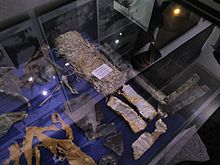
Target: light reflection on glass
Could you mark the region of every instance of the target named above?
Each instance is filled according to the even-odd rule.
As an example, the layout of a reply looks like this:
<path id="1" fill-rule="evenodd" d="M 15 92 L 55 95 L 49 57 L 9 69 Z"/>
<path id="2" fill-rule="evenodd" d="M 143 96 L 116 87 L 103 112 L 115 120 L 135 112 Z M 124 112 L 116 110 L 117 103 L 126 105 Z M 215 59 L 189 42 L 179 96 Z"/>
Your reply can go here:
<path id="1" fill-rule="evenodd" d="M 29 77 L 28 81 L 31 82 L 33 81 L 33 77 Z"/>
<path id="2" fill-rule="evenodd" d="M 41 92 L 43 93 L 42 94 L 43 96 L 47 96 L 48 94 L 49 93 L 45 90 Z"/>
<path id="3" fill-rule="evenodd" d="M 69 63 L 65 63 L 65 66 L 69 66 L 70 64 Z"/>
<path id="4" fill-rule="evenodd" d="M 176 8 L 173 10 L 173 14 L 176 16 L 177 16 L 181 13 L 181 9 L 180 8 Z"/>
<path id="5" fill-rule="evenodd" d="M 115 44 L 118 44 L 119 42 L 119 40 L 117 38 L 115 41 Z"/>

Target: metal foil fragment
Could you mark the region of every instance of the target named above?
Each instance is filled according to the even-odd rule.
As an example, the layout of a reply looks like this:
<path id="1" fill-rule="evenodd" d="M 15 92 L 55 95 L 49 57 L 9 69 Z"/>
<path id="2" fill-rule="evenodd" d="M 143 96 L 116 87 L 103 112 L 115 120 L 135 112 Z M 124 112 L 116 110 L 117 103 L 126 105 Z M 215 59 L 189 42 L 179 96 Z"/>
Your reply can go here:
<path id="1" fill-rule="evenodd" d="M 141 96 L 129 85 L 124 85 L 122 89 L 123 94 L 129 102 L 136 106 L 140 114 L 146 119 L 153 119 L 157 114 L 157 112 L 154 107 Z"/>
<path id="2" fill-rule="evenodd" d="M 52 121 L 52 125 L 48 127 L 37 127 L 35 126 L 26 128 L 26 133 L 23 142 L 22 147 L 18 146 L 16 143 L 11 145 L 9 148 L 10 152 L 9 158 L 8 159 L 4 161 L 4 165 L 9 164 L 12 162 L 16 162 L 18 165 L 21 164 L 19 160 L 20 160 L 22 154 L 24 154 L 24 156 L 26 160 L 28 165 L 32 165 L 33 163 L 33 159 L 34 157 L 36 161 L 36 165 L 40 165 L 41 154 L 40 151 L 40 147 L 43 147 L 47 149 L 52 153 L 53 153 L 55 157 L 62 161 L 65 160 L 71 165 L 94 165 L 96 164 L 94 160 L 88 155 L 81 151 L 81 149 L 74 144 L 73 141 L 74 138 L 72 130 L 70 126 L 64 122 L 58 113 L 53 113 L 51 116 Z M 60 130 L 64 130 L 66 134 L 66 138 L 64 139 L 60 139 L 52 138 L 46 135 L 45 132 L 50 131 L 58 131 Z M 38 139 L 40 143 L 33 146 L 33 141 L 34 137 Z M 56 124 L 60 124 L 62 128 L 58 128 Z M 17 152 L 12 152 L 10 151 L 14 150 Z"/>
<path id="3" fill-rule="evenodd" d="M 149 93 L 159 102 L 158 108 L 158 112 L 163 116 L 163 113 L 166 117 L 166 114 L 172 115 L 188 105 L 189 105 L 206 94 L 209 90 L 208 86 L 204 85 L 201 86 L 197 84 L 200 79 L 199 74 L 195 73 L 174 91 L 168 95 L 166 95 L 161 91 L 149 83 L 146 83 L 143 78 L 138 77 L 134 79 Z"/>
<path id="4" fill-rule="evenodd" d="M 124 151 L 124 144 L 123 137 L 122 133 L 117 133 L 112 135 L 108 137 L 107 136 L 106 143 L 104 145 L 116 153 L 120 156 L 122 156 L 122 155 Z"/>
<path id="5" fill-rule="evenodd" d="M 156 122 L 156 128 L 152 134 L 146 132 L 141 135 L 132 145 L 134 158 L 136 160 L 140 158 L 155 142 L 159 137 L 162 134 L 166 132 L 167 128 L 166 124 L 160 119 Z"/>
<path id="6" fill-rule="evenodd" d="M 97 49 L 94 44 L 85 41 L 79 33 L 75 31 L 70 31 L 57 37 L 55 40 L 56 47 L 58 54 L 63 56 L 70 64 L 76 74 L 83 77 L 93 85 L 97 91 L 98 91 L 105 95 L 111 94 L 113 93 L 124 84 L 126 79 L 127 73 L 122 72 L 108 61 L 108 59 L 99 51 Z M 98 68 L 103 65 L 104 64 L 111 68 L 112 70 L 109 74 L 101 79 L 96 78 L 92 73 L 92 72 Z"/>
<path id="7" fill-rule="evenodd" d="M 26 117 L 27 115 L 25 111 L 20 111 L 22 112 L 12 112 L 0 115 L 0 138 L 7 134 L 8 130 L 10 129 L 13 124 L 19 121 L 20 121 Z"/>
<path id="8" fill-rule="evenodd" d="M 77 90 L 73 87 L 72 88 L 72 84 L 71 86 L 70 84 L 67 77 L 64 75 L 62 75 L 61 78 L 62 82 L 61 80 L 61 83 L 66 85 L 66 86 L 70 91 L 73 95 L 79 94 Z"/>
<path id="9" fill-rule="evenodd" d="M 167 102 L 166 103 L 166 98 L 167 96 L 160 90 L 152 84 L 150 82 L 146 82 L 145 79 L 147 78 L 145 78 L 140 75 L 141 76 L 136 76 L 134 79 L 135 83 L 136 82 L 145 90 L 155 99 L 161 104 L 166 104 Z"/>
<path id="10" fill-rule="evenodd" d="M 16 142 L 10 146 L 9 149 L 9 158 L 6 160 L 5 160 L 3 164 L 5 165 L 9 165 L 11 161 L 12 160 L 14 164 L 15 165 L 20 165 L 20 158 L 22 154 L 19 144 Z"/>
<path id="11" fill-rule="evenodd" d="M 118 165 L 118 160 L 115 156 L 111 154 L 107 154 L 107 155 L 102 156 L 99 162 L 99 165 Z"/>
<path id="12" fill-rule="evenodd" d="M 184 91 L 188 90 L 191 86 L 196 85 L 200 78 L 196 73 L 195 74 L 194 73 L 192 77 L 191 77 L 178 88 L 176 89 L 178 90 L 176 90 L 169 95 L 167 97 L 168 103 L 171 103 L 172 102 L 179 96 L 183 93 L 184 93 Z"/>
<path id="13" fill-rule="evenodd" d="M 134 133 L 136 133 L 140 131 L 145 129 L 147 125 L 145 121 L 139 116 L 138 115 L 131 107 L 117 98 L 113 96 L 111 96 L 107 104 L 110 107 L 117 113 L 119 114 L 127 121 L 131 128 Z"/>
<path id="14" fill-rule="evenodd" d="M 161 108 L 163 108 L 166 112 L 170 114 L 174 114 L 180 110 L 188 105 L 189 105 L 194 102 L 198 99 L 205 95 L 209 90 L 209 89 L 206 85 L 200 86 L 197 85 L 199 84 L 194 84 L 196 85 L 193 85 L 186 90 L 182 92 L 181 93 L 174 101 L 170 102 L 170 104 L 163 106 L 162 104 Z"/>
<path id="15" fill-rule="evenodd" d="M 24 96 L 23 95 L 19 87 L 20 81 L 16 75 L 11 71 L 5 68 L 0 68 L 0 93 L 3 93 L 7 95 L 13 96 L 18 98 L 30 107 L 30 103 L 28 99 Z"/>
<path id="16" fill-rule="evenodd" d="M 104 124 L 102 124 L 103 116 L 102 109 L 99 108 L 97 103 L 103 98 L 101 95 L 99 95 L 93 98 L 85 93 L 78 97 L 80 98 L 74 98 L 66 102 L 64 107 L 64 111 L 67 116 L 80 128 L 83 130 L 86 136 L 89 140 L 93 140 L 100 137 L 109 135 L 110 134 L 115 133 L 116 131 L 114 123 Z M 71 108 L 71 111 L 69 111 L 69 108 Z M 82 101 L 80 102 L 77 101 Z"/>

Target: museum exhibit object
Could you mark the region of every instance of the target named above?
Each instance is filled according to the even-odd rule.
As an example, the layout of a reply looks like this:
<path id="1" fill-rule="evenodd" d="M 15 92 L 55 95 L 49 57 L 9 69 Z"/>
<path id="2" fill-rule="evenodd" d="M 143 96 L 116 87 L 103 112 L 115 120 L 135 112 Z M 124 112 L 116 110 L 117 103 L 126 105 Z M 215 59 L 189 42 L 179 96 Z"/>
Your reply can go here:
<path id="1" fill-rule="evenodd" d="M 209 18 L 202 12 L 203 8 L 197 9 L 188 0 L 177 1 L 155 0 L 71 0 L 60 1 L 54 0 L 50 2 L 36 2 L 30 7 L 30 1 L 22 1 L 13 18 L 0 18 L 0 68 L 0 164 L 31 165 L 65 164 L 76 165 L 124 165 L 157 164 L 165 157 L 168 150 L 180 140 L 179 135 L 183 136 L 190 126 L 194 126 L 198 129 L 215 111 L 220 104 L 219 100 L 220 96 L 220 30 L 214 14 Z M 207 5 L 217 10 L 215 5 L 211 4 Z"/>

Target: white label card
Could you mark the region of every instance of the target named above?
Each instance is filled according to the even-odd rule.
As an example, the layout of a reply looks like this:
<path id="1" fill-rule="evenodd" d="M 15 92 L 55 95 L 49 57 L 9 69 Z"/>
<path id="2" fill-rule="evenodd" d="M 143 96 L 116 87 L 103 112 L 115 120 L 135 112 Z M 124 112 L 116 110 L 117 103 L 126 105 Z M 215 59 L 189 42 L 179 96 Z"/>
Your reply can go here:
<path id="1" fill-rule="evenodd" d="M 103 64 L 102 65 L 98 67 L 98 68 L 91 72 L 91 74 L 100 80 L 105 77 L 114 70 L 108 66 L 109 65 Z"/>

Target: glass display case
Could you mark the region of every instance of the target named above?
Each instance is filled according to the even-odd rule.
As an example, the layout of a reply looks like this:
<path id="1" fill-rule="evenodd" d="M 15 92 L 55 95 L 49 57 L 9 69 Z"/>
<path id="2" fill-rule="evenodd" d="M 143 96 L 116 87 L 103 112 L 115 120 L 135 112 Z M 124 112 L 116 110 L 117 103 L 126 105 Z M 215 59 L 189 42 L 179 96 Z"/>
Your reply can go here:
<path id="1" fill-rule="evenodd" d="M 156 0 L 75 0 L 47 10 L 28 8 L 28 19 L 0 31 L 0 101 L 1 106 L 0 117 L 0 164 L 71 164 L 75 165 L 98 164 L 102 165 L 151 164 L 158 154 L 164 153 L 164 150 L 179 133 L 195 123 L 199 116 L 205 112 L 210 116 L 215 106 L 209 107 L 213 104 L 218 105 L 216 98 L 220 95 L 219 52 L 219 28 L 183 5 L 175 2 Z M 200 123 L 205 122 L 206 118 L 200 119 Z"/>

